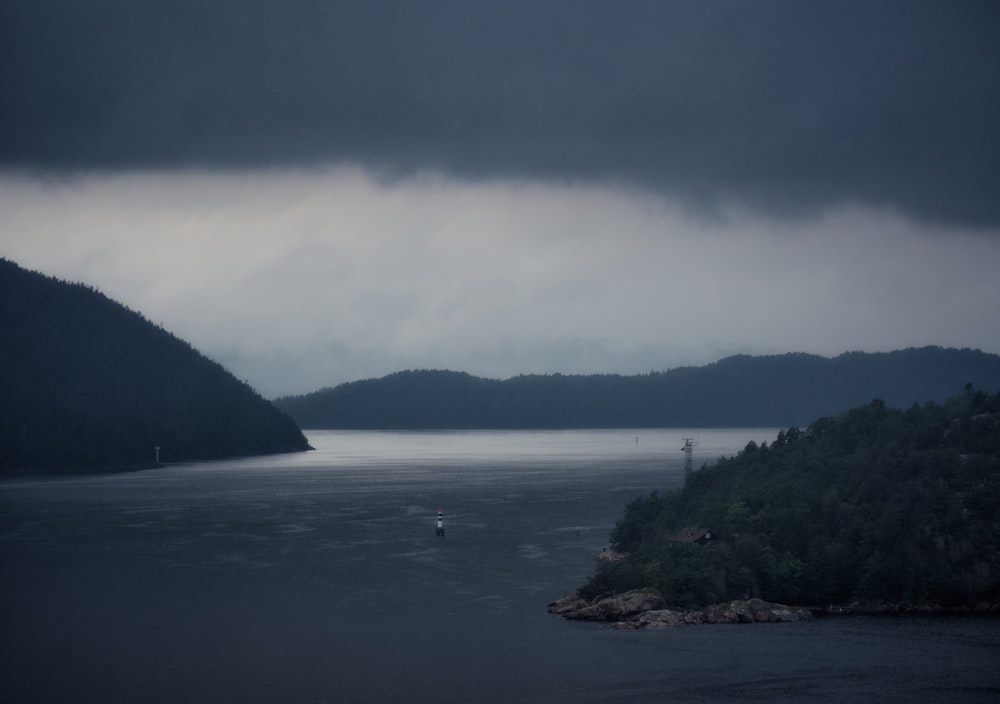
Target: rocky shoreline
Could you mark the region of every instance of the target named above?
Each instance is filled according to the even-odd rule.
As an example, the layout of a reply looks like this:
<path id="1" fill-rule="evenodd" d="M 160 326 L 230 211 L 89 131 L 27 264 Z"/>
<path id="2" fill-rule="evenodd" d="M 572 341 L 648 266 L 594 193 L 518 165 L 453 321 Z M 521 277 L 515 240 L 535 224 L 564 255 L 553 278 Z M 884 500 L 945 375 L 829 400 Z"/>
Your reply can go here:
<path id="1" fill-rule="evenodd" d="M 573 620 L 598 622 L 602 627 L 628 630 L 668 628 L 681 625 L 767 623 L 806 621 L 817 616 L 856 615 L 981 615 L 992 617 L 1000 616 L 1000 601 L 982 602 L 973 607 L 947 607 L 931 604 L 920 604 L 877 602 L 823 606 L 789 606 L 757 599 L 737 600 L 712 605 L 702 609 L 686 610 L 667 609 L 663 599 L 650 589 L 637 589 L 625 593 L 588 600 L 574 592 L 566 595 L 549 604 L 546 611 Z"/>
<path id="2" fill-rule="evenodd" d="M 588 601 L 573 593 L 564 596 L 548 605 L 548 612 L 562 616 L 567 619 L 599 622 L 603 627 L 624 630 L 661 629 L 684 625 L 794 622 L 812 619 L 814 614 L 808 609 L 767 602 L 759 599 L 739 600 L 714 605 L 698 610 L 678 610 L 668 609 L 663 599 L 650 590 L 641 589 Z"/>

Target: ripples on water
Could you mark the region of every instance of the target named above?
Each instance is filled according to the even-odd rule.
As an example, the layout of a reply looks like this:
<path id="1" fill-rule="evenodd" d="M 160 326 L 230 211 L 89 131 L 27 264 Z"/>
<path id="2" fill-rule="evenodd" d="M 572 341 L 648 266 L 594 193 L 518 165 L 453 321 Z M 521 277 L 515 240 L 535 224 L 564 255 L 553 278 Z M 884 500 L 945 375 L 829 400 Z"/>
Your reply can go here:
<path id="1" fill-rule="evenodd" d="M 0 482 L 0 688 L 4 701 L 23 702 L 461 702 L 858 701 L 903 702 L 998 701 L 1000 629 L 994 619 L 846 617 L 783 625 L 692 627 L 663 632 L 613 632 L 546 615 L 545 604 L 582 583 L 626 502 L 653 489 L 676 487 L 684 480 L 682 437 L 697 437 L 696 465 L 720 454 L 734 454 L 749 440 L 772 440 L 776 430 L 632 431 L 393 433 L 311 432 L 312 453 L 176 466 L 136 474 Z M 433 537 L 436 509 L 444 508 L 447 537 Z"/>

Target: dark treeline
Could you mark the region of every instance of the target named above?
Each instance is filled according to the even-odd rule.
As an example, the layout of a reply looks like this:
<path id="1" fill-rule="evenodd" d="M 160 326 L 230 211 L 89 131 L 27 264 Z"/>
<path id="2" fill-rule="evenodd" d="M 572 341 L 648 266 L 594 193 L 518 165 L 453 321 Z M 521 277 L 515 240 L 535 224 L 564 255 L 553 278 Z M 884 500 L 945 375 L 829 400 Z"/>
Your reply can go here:
<path id="1" fill-rule="evenodd" d="M 817 605 L 858 603 L 875 607 L 904 605 L 996 609 L 1000 604 L 1000 397 L 970 389 L 942 405 L 931 403 L 901 411 L 876 401 L 836 417 L 821 418 L 804 430 L 788 428 L 771 445 L 750 443 L 741 453 L 692 473 L 681 490 L 654 494 L 632 501 L 612 532 L 612 547 L 627 554 L 626 560 L 601 567 L 580 592 L 588 597 L 646 587 L 658 591 L 671 605 L 690 607 L 751 596 L 784 603 Z M 685 527 L 708 528 L 714 538 L 703 545 L 671 540 Z"/>
<path id="2" fill-rule="evenodd" d="M 163 462 L 305 450 L 309 446 L 295 422 L 250 388 L 183 341 L 89 287 L 71 284 L 25 270 L 8 260 L 0 262 L 0 471 L 79 471 L 136 468 L 153 465 L 157 445 Z"/>
<path id="3" fill-rule="evenodd" d="M 274 402 L 305 428 L 384 428 L 407 429 L 444 428 L 690 427 L 785 426 L 805 424 L 818 417 L 838 413 L 877 397 L 892 407 L 905 408 L 915 402 L 942 401 L 968 381 L 980 388 L 1000 388 L 1000 356 L 975 350 L 929 347 L 884 353 L 850 352 L 831 359 L 802 353 L 760 357 L 734 356 L 703 367 L 688 367 L 641 375 L 525 375 L 503 380 L 484 379 L 453 371 L 405 371 L 381 378 L 353 382 L 301 396 L 280 398 Z"/>

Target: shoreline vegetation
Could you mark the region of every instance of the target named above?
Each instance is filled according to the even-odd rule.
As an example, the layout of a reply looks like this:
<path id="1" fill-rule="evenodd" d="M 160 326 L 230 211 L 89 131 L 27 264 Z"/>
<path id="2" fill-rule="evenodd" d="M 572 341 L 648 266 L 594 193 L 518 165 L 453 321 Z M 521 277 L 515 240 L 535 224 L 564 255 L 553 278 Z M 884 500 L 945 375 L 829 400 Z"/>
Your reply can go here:
<path id="1" fill-rule="evenodd" d="M 939 405 L 930 403 L 903 411 L 890 409 L 879 399 L 835 417 L 822 417 L 803 430 L 793 427 L 781 431 L 772 445 L 750 443 L 734 457 L 724 457 L 690 474 L 681 489 L 639 497 L 629 504 L 611 532 L 611 545 L 596 558 L 598 565 L 585 586 L 549 605 L 549 610 L 568 618 L 617 624 L 618 628 L 652 628 L 693 623 L 733 623 L 801 620 L 807 614 L 1000 613 L 1000 393 L 991 395 L 966 386 L 965 393 Z"/>

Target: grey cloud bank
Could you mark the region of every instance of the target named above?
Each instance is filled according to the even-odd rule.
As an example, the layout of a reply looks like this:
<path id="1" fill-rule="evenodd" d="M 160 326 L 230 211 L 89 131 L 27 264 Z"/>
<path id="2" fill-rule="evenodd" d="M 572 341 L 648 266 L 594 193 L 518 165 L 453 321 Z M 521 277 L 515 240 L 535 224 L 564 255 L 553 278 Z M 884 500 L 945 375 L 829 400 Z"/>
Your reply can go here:
<path id="1" fill-rule="evenodd" d="M 987 1 L 875 0 L 554 1 L 550 2 L 214 0 L 12 0 L 0 4 L 0 255 L 48 274 L 93 285 L 194 344 L 271 397 L 410 368 L 452 368 L 495 378 L 524 373 L 631 373 L 710 362 L 732 353 L 875 351 L 934 344 L 1000 352 L 1000 282 L 1000 3 Z"/>
<path id="2" fill-rule="evenodd" d="M 241 174 L 133 173 L 56 185 L 0 180 L 0 255 L 51 275 L 92 284 L 197 346 L 270 397 L 413 368 L 449 368 L 502 379 L 520 373 L 635 373 L 714 361 L 727 354 L 799 351 L 833 355 L 849 350 L 881 351 L 932 344 L 1000 351 L 1000 285 L 994 272 L 1000 257 L 1000 237 L 944 226 L 921 226 L 891 211 L 844 208 L 803 224 L 740 213 L 725 219 L 698 220 L 656 197 L 603 188 L 520 182 L 463 183 L 428 177 L 388 185 L 352 171 Z"/>
<path id="3" fill-rule="evenodd" d="M 1000 6 L 994 2 L 739 0 L 664 2 L 311 2 L 253 0 L 134 2 L 128 0 L 14 0 L 0 6 L 0 166 L 30 174 L 93 169 L 242 168 L 360 163 L 388 178 L 432 169 L 463 178 L 521 178 L 638 186 L 710 212 L 733 201 L 770 214 L 814 214 L 841 203 L 894 208 L 914 217 L 991 227 L 1000 223 Z"/>

